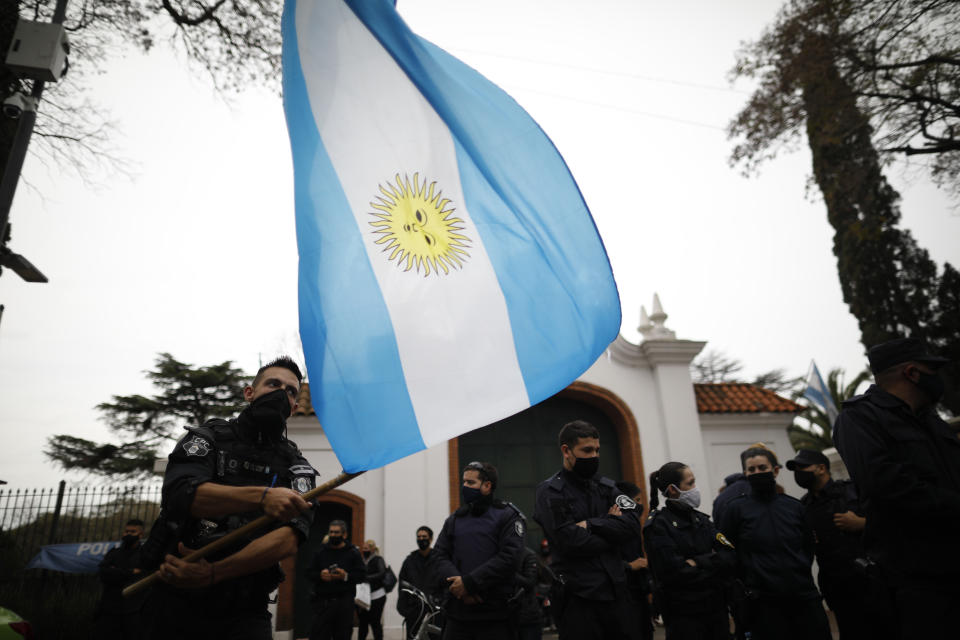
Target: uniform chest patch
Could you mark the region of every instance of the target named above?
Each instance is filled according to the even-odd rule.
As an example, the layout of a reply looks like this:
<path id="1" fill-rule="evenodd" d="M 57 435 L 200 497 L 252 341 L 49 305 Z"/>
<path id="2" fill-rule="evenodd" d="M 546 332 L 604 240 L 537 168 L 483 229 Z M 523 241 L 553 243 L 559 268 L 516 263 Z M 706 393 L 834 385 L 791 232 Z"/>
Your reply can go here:
<path id="1" fill-rule="evenodd" d="M 732 549 L 735 547 L 729 541 L 722 533 L 718 532 L 716 535 L 716 540 L 720 543 Z"/>
<path id="2" fill-rule="evenodd" d="M 182 446 L 188 456 L 193 456 L 202 457 L 207 455 L 211 449 L 211 444 L 199 436 L 195 436 L 182 444 Z"/>
<path id="3" fill-rule="evenodd" d="M 515 531 L 519 537 L 524 537 L 524 523 L 520 520 L 515 521 Z"/>
<path id="4" fill-rule="evenodd" d="M 300 493 L 305 493 L 311 489 L 311 483 L 309 479 L 304 477 L 295 477 L 292 483 L 292 489 Z"/>
<path id="5" fill-rule="evenodd" d="M 637 507 L 637 503 L 633 500 L 624 494 L 621 494 L 616 497 L 615 501 L 618 507 L 622 510 L 635 510 Z"/>

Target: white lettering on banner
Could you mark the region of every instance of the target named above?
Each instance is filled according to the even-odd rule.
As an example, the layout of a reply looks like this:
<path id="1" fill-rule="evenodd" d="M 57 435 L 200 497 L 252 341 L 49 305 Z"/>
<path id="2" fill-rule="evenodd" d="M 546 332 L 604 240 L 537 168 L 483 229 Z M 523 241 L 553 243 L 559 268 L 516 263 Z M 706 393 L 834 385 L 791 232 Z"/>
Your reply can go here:
<path id="1" fill-rule="evenodd" d="M 79 546 L 76 553 L 77 556 L 80 556 L 92 546 L 90 543 L 84 543 L 80 545 Z"/>

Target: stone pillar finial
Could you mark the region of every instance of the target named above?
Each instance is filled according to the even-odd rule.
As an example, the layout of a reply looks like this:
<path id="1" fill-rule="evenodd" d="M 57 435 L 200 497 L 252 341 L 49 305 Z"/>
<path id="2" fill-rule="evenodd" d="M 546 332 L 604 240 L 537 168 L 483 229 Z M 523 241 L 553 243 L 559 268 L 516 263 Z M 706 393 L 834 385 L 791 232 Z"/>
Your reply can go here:
<path id="1" fill-rule="evenodd" d="M 640 313 L 640 320 L 638 330 L 645 340 L 654 328 L 650 320 L 645 307 L 641 304 Z"/>
<path id="2" fill-rule="evenodd" d="M 649 317 L 649 322 L 653 325 L 647 333 L 641 332 L 646 340 L 654 339 L 659 340 L 676 340 L 676 334 L 665 326 L 665 322 L 668 316 L 664 311 L 661 303 L 658 294 L 654 293 L 653 299 L 652 312 Z"/>

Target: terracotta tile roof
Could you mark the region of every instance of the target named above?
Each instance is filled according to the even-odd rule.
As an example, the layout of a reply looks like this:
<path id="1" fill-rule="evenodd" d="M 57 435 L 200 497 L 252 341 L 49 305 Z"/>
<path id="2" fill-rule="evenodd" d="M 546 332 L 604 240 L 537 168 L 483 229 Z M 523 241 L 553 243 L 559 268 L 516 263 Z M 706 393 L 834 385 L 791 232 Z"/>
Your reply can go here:
<path id="1" fill-rule="evenodd" d="M 297 399 L 298 406 L 293 415 L 300 416 L 306 416 L 315 415 L 315 411 L 312 405 L 309 383 L 305 382 L 300 387 Z"/>
<path id="2" fill-rule="evenodd" d="M 694 384 L 698 413 L 792 413 L 801 411 L 802 407 L 796 403 L 784 398 L 769 390 L 755 385 L 743 383 L 710 383 L 708 384 Z"/>

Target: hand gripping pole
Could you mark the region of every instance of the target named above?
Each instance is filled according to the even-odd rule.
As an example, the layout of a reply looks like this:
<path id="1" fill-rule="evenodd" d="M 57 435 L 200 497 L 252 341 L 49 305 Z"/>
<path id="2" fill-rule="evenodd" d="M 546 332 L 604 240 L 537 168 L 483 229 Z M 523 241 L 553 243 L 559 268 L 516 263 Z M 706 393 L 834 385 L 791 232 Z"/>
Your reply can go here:
<path id="1" fill-rule="evenodd" d="M 267 515 L 263 515 L 255 520 L 211 543 L 201 548 L 196 550 L 184 557 L 187 562 L 194 562 L 205 557 L 218 550 L 271 524 L 275 519 Z M 356 473 L 350 473 L 342 472 L 332 479 L 301 495 L 303 499 L 308 501 L 323 495 L 365 472 L 361 471 Z M 123 591 L 123 596 L 128 597 L 146 588 L 159 580 L 159 572 L 155 571 L 144 578 L 126 587 Z"/>

